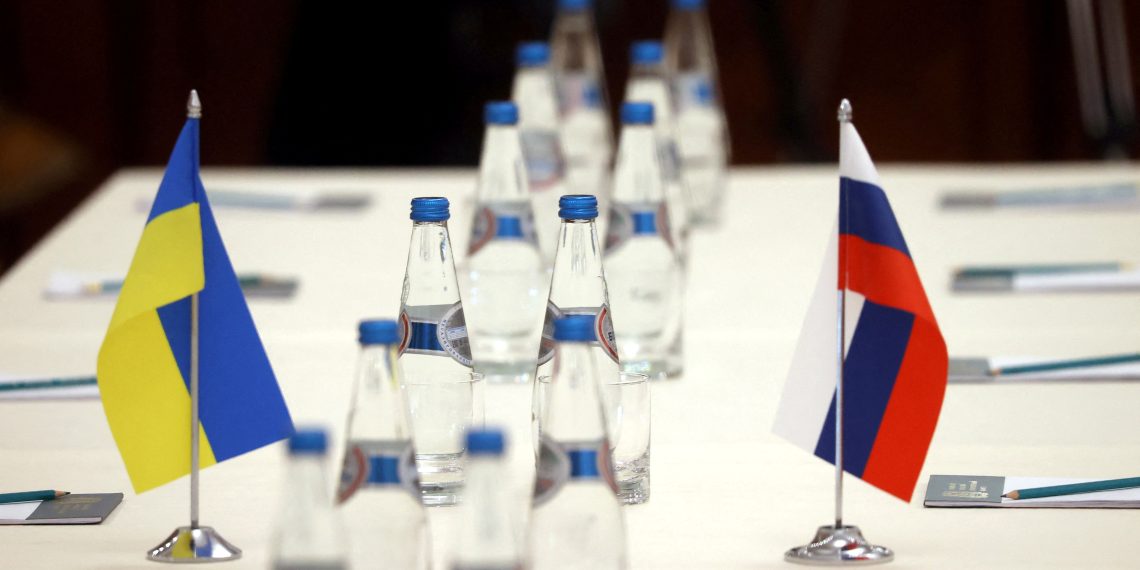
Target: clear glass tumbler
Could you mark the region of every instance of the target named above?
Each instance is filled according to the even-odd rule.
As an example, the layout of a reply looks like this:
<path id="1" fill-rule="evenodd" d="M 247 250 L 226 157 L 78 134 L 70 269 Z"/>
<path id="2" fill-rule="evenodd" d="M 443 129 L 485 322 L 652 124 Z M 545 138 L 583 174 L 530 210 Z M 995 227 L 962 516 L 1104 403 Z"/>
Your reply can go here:
<path id="1" fill-rule="evenodd" d="M 483 375 L 479 373 L 459 373 L 427 378 L 420 378 L 404 382 L 411 418 L 422 500 L 426 506 L 454 505 L 460 501 L 464 480 L 463 470 L 465 449 L 464 439 L 467 431 L 473 427 L 482 427 L 484 418 Z"/>
<path id="2" fill-rule="evenodd" d="M 639 504 L 648 501 L 650 493 L 651 398 L 649 376 L 639 373 L 623 372 L 617 377 L 602 383 L 602 395 L 607 424 L 607 435 L 609 439 L 619 497 L 625 504 Z M 548 404 L 550 376 L 536 377 L 532 403 L 532 433 L 536 456 Z"/>

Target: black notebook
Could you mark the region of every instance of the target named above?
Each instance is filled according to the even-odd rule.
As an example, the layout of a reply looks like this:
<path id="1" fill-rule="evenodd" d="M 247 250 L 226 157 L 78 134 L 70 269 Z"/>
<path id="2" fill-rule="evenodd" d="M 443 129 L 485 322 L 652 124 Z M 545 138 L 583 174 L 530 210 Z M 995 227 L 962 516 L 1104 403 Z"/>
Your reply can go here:
<path id="1" fill-rule="evenodd" d="M 63 524 L 99 524 L 119 505 L 123 497 L 123 493 L 104 493 L 102 494 L 71 494 L 51 500 L 4 504 L 0 504 L 0 525 Z"/>

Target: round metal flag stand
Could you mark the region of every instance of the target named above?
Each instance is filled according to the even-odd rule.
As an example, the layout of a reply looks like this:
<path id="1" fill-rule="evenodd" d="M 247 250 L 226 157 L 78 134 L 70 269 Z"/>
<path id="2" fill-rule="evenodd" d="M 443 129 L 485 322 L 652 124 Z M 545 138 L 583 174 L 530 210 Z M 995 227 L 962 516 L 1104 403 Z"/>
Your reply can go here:
<path id="1" fill-rule="evenodd" d="M 878 564 L 890 562 L 894 557 L 893 551 L 887 547 L 872 545 L 866 541 L 858 527 L 843 524 L 842 517 L 843 477 L 843 401 L 845 341 L 845 281 L 838 291 L 837 322 L 838 340 L 837 347 L 838 371 L 836 384 L 835 461 L 835 525 L 819 527 L 811 543 L 788 550 L 785 554 L 785 561 L 799 564 L 829 566 Z M 839 123 L 851 122 L 852 113 L 850 103 L 845 99 L 841 102 L 838 112 Z M 839 267 L 841 275 L 845 274 L 845 267 Z"/>
<path id="2" fill-rule="evenodd" d="M 165 541 L 148 552 L 147 559 L 155 561 L 177 563 L 197 563 L 233 560 L 241 557 L 242 551 L 221 537 L 212 527 L 204 526 L 183 526 L 177 528 Z"/>
<path id="3" fill-rule="evenodd" d="M 785 553 L 785 560 L 794 563 L 814 565 L 880 564 L 892 561 L 895 554 L 887 547 L 872 545 L 865 540 L 857 526 L 820 526 L 810 544 L 794 548 Z"/>

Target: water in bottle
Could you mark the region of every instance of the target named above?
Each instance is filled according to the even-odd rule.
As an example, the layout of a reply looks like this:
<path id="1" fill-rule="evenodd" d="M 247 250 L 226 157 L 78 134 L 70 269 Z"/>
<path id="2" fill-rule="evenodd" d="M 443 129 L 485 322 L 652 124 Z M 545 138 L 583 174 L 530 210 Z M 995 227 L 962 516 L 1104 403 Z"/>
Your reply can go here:
<path id="1" fill-rule="evenodd" d="M 595 339 L 591 342 L 601 379 L 616 379 L 620 371 L 618 347 L 614 331 L 606 279 L 602 263 L 602 253 L 595 222 L 599 211 L 597 198 L 590 195 L 567 195 L 560 198 L 559 216 L 561 224 L 549 294 L 540 350 L 538 377 L 551 375 L 554 348 L 553 333 L 554 320 L 561 315 L 589 315 L 595 320 Z"/>
<path id="2" fill-rule="evenodd" d="M 498 429 L 471 430 L 467 435 L 467 491 L 463 509 L 458 551 L 451 566 L 451 570 L 520 570 L 522 565 L 515 539 L 510 497 L 504 481 L 510 476 L 503 458 L 506 438 L 503 431 Z"/>
<path id="3" fill-rule="evenodd" d="M 711 31 L 705 9 L 706 0 L 673 0 L 665 31 L 665 65 L 667 76 L 671 77 L 674 97 L 677 105 L 677 138 L 691 221 L 698 224 L 714 224 L 719 215 L 724 186 L 724 172 L 730 153 L 727 123 L 719 97 L 717 65 Z"/>
<path id="4" fill-rule="evenodd" d="M 280 511 L 277 520 L 277 527 L 272 540 L 272 569 L 277 570 L 344 570 L 348 568 L 348 552 L 345 535 L 345 529 L 338 512 L 334 510 L 328 492 L 325 465 L 328 445 L 326 430 L 314 428 L 298 429 L 288 442 L 289 457 L 287 477 Z"/>
<path id="5" fill-rule="evenodd" d="M 558 227 L 554 220 L 558 199 L 565 191 L 565 165 L 559 131 L 558 106 L 552 73 L 549 66 L 550 49 L 548 44 L 541 42 L 527 42 L 519 45 L 517 52 L 517 70 L 512 91 L 512 98 L 518 106 L 518 130 L 534 209 L 538 222 L 537 229 L 539 241 L 546 258 L 552 257 Z"/>
<path id="6" fill-rule="evenodd" d="M 623 127 L 615 171 L 614 192 L 609 214 L 604 261 L 611 303 L 617 315 L 615 330 L 621 363 L 624 369 L 658 378 L 678 373 L 680 358 L 670 359 L 671 355 L 680 356 L 679 339 L 681 324 L 683 274 L 668 223 L 670 219 L 663 189 L 653 124 L 655 106 L 645 102 L 625 102 L 622 107 Z"/>
<path id="7" fill-rule="evenodd" d="M 488 380 L 511 379 L 525 382 L 534 371 L 538 337 L 542 319 L 546 272 L 535 231 L 535 224 L 516 127 L 520 111 L 513 102 L 493 102 L 486 105 L 485 114 L 487 123 L 476 196 L 476 210 L 467 263 L 469 286 L 466 304 L 476 370 L 485 374 Z"/>
<path id="8" fill-rule="evenodd" d="M 349 528 L 353 568 L 377 567 L 423 570 L 430 565 L 428 529 L 418 483 L 413 441 L 402 387 L 399 357 L 400 335 L 399 324 L 392 320 L 370 320 L 361 322 L 359 328 L 361 348 L 352 403 L 348 419 L 345 454 L 337 497 Z"/>
<path id="9" fill-rule="evenodd" d="M 439 197 L 420 197 L 411 201 L 412 233 L 401 301 L 400 326 L 401 330 L 400 361 L 408 384 L 414 387 L 415 393 L 408 395 L 414 405 L 430 392 L 430 399 L 444 404 L 471 397 L 472 383 L 459 381 L 465 377 L 469 380 L 473 359 L 446 221 L 450 218 L 448 199 Z M 462 438 L 447 429 L 436 429 L 440 424 L 427 421 L 416 434 L 418 454 L 416 459 L 426 500 L 433 504 L 454 502 L 462 485 Z M 429 413 L 416 416 L 425 418 L 430 419 Z"/>
<path id="10" fill-rule="evenodd" d="M 562 139 L 568 165 L 568 189 L 570 193 L 593 194 L 604 200 L 613 147 L 603 66 L 592 6 L 592 0 L 560 0 L 554 22 L 551 40 L 552 57 L 551 62 L 558 90 L 562 123 Z"/>
<path id="11" fill-rule="evenodd" d="M 529 533 L 529 561 L 534 570 L 559 569 L 620 569 L 626 567 L 624 519 L 617 496 L 595 355 L 591 345 L 595 338 L 595 320 L 584 314 L 558 318 L 553 325 L 556 348 L 554 375 L 551 380 L 549 401 L 543 426 Z"/>
<path id="12" fill-rule="evenodd" d="M 689 230 L 687 208 L 676 138 L 674 104 L 663 63 L 663 45 L 656 41 L 638 41 L 631 45 L 631 70 L 625 96 L 625 102 L 635 101 L 646 102 L 653 104 L 655 118 L 653 129 L 659 158 L 658 162 L 664 182 L 664 198 L 669 210 L 669 226 L 674 247 L 682 262 L 686 260 Z"/>

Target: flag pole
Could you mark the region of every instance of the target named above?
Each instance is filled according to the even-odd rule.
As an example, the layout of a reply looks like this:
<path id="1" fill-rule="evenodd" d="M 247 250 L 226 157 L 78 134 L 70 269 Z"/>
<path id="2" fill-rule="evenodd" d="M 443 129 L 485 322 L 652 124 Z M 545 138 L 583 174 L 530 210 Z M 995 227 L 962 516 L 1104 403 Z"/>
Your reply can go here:
<path id="1" fill-rule="evenodd" d="M 845 297 L 847 282 L 846 251 L 837 256 L 840 261 L 837 270 L 840 277 L 837 295 L 837 367 L 835 401 L 836 405 L 835 446 L 835 523 L 834 528 L 839 529 L 843 528 L 843 510 L 844 428 L 844 364 L 846 348 L 845 313 Z M 850 123 L 852 118 L 852 109 L 848 99 L 842 99 L 837 114 L 839 124 Z M 848 213 L 846 200 L 841 200 L 839 215 L 847 219 Z M 837 246 L 846 249 L 846 242 Z"/>
<path id="2" fill-rule="evenodd" d="M 199 491 L 200 445 L 199 384 L 199 294 L 195 293 L 191 297 L 190 373 L 191 379 L 190 385 L 191 401 L 191 453 L 190 476 L 190 528 L 195 529 L 199 528 Z"/>
<path id="3" fill-rule="evenodd" d="M 199 525 L 200 425 L 199 394 L 200 367 L 199 350 L 200 328 L 199 318 L 200 300 L 199 293 L 193 293 L 190 298 L 190 397 L 191 401 L 190 444 L 190 525 L 177 528 L 167 539 L 146 553 L 148 559 L 162 562 L 195 563 L 234 560 L 241 558 L 242 551 L 224 539 L 212 527 Z M 200 120 L 202 112 L 202 107 L 196 90 L 191 90 L 187 104 L 187 120 Z M 198 154 L 195 147 L 195 161 Z M 197 167 L 195 163 L 195 178 Z"/>
<path id="4" fill-rule="evenodd" d="M 837 255 L 842 262 L 837 267 L 839 287 L 837 293 L 837 365 L 835 399 L 835 518 L 834 525 L 819 527 L 811 543 L 788 550 L 785 554 L 785 560 L 793 563 L 811 565 L 865 565 L 886 563 L 892 561 L 894 555 L 892 549 L 867 543 L 857 526 L 843 524 L 844 408 L 844 368 L 846 336 L 845 323 L 845 294 L 847 283 L 847 255 Z M 837 117 L 841 130 L 852 121 L 852 107 L 847 99 L 843 99 L 838 107 Z M 843 197 L 841 188 L 840 215 L 847 217 L 847 202 Z M 841 135 L 841 163 L 843 152 Z"/>
<path id="5" fill-rule="evenodd" d="M 195 293 L 191 296 L 190 367 L 191 426 L 190 500 L 190 527 L 196 530 L 199 526 L 199 485 L 200 451 L 199 372 L 199 293 Z M 187 105 L 187 119 L 201 119 L 201 104 L 195 89 L 191 91 Z"/>

